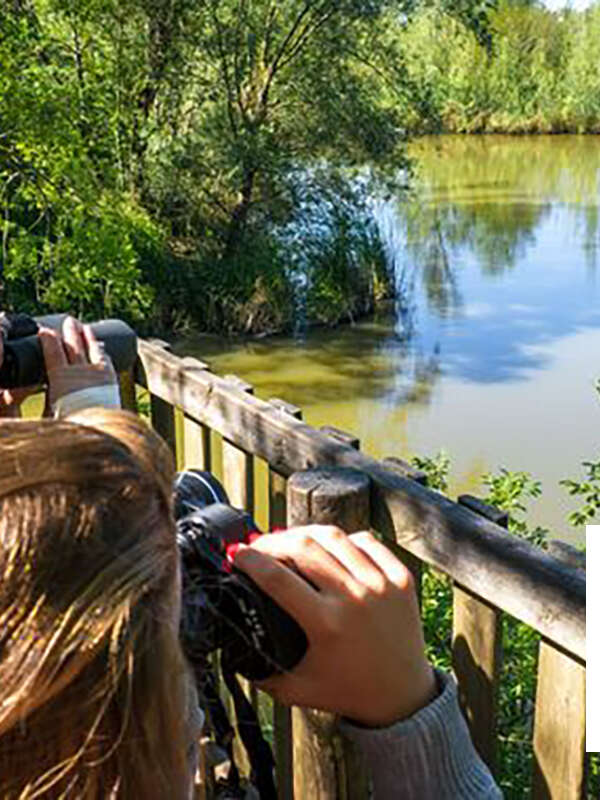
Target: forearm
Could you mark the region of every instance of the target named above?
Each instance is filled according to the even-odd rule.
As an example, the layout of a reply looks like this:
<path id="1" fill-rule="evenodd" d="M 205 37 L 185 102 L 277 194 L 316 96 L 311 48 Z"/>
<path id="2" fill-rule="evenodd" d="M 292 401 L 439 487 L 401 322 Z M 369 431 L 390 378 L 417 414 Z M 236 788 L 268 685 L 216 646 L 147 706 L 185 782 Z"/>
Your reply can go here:
<path id="1" fill-rule="evenodd" d="M 488 769 L 475 751 L 466 723 L 459 709 L 455 681 L 450 677 L 438 671 L 437 675 L 442 691 L 436 699 L 411 717 L 386 728 L 363 728 L 344 720 L 340 724 L 342 732 L 362 748 L 372 776 L 376 800 L 399 798 L 403 800 L 498 800 L 503 797 Z"/>

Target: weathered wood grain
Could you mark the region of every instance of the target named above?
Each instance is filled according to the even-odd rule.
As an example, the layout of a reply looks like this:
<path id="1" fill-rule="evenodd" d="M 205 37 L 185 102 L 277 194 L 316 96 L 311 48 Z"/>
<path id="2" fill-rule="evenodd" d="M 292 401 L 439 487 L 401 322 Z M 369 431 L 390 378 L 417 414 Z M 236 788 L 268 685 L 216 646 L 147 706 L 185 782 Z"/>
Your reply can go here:
<path id="1" fill-rule="evenodd" d="M 274 753 L 276 764 L 277 786 L 279 800 L 293 800 L 293 767 L 292 726 L 291 709 L 275 701 L 273 709 L 274 743 Z M 287 503 L 286 499 L 287 485 L 287 479 L 269 468 L 268 476 L 269 498 L 269 531 L 278 528 L 285 528 L 287 523 Z M 301 419 L 302 413 L 300 409 L 278 398 L 272 398 L 268 401 L 282 414 L 287 414 L 297 419 Z"/>
<path id="2" fill-rule="evenodd" d="M 420 559 L 446 572 L 463 587 L 530 625 L 571 653 L 585 659 L 585 576 L 516 537 L 507 537 L 499 526 L 413 481 L 387 469 L 373 458 L 333 440 L 300 421 L 283 414 L 266 402 L 234 389 L 225 380 L 205 371 L 187 371 L 181 359 L 150 343 L 141 341 L 139 345 L 141 371 L 140 382 L 145 378 L 152 393 L 170 403 L 180 405 L 189 416 L 212 428 L 243 449 L 264 459 L 278 472 L 284 475 L 319 464 L 348 466 L 363 470 L 372 480 L 372 523 L 375 528 Z"/>
<path id="3" fill-rule="evenodd" d="M 299 800 L 306 798 L 317 800 L 363 800 L 368 797 L 369 781 L 367 769 L 360 754 L 354 746 L 338 733 L 336 715 L 311 709 L 293 708 L 293 733 L 294 795 Z M 367 476 L 356 470 L 335 467 L 310 470 L 293 474 L 288 483 L 288 526 L 316 523 L 337 525 L 349 533 L 368 528 L 370 511 L 369 496 L 370 483 Z"/>
<path id="4" fill-rule="evenodd" d="M 568 565 L 577 569 L 586 570 L 586 553 L 583 551 L 561 540 L 551 540 L 548 544 L 548 552 L 564 564 Z"/>
<path id="5" fill-rule="evenodd" d="M 187 467 L 211 471 L 211 453 L 210 430 L 207 426 L 198 422 L 184 412 L 183 419 L 183 463 Z M 187 357 L 182 360 L 187 370 L 192 371 L 197 370 L 201 371 L 210 369 L 207 363 L 194 358 Z"/>
<path id="6" fill-rule="evenodd" d="M 424 486 L 427 486 L 427 474 L 422 470 L 415 467 L 403 459 L 393 456 L 383 458 L 382 464 L 388 468 L 403 476 L 407 477 Z"/>
<path id="7" fill-rule="evenodd" d="M 501 614 L 496 606 L 487 602 L 455 582 L 453 589 L 452 661 L 459 688 L 459 699 L 477 750 L 490 769 L 494 772 L 496 765 L 497 726 L 496 715 L 502 657 L 502 623 Z M 459 503 L 504 528 L 508 526 L 508 514 L 470 495 L 460 495 Z"/>
<path id="8" fill-rule="evenodd" d="M 453 618 L 452 655 L 453 669 L 458 682 L 460 704 L 468 724 L 477 751 L 491 770 L 495 771 L 497 738 L 496 711 L 500 672 L 502 661 L 502 641 L 501 614 L 497 609 L 456 584 L 453 588 Z"/>
<path id="9" fill-rule="evenodd" d="M 385 468 L 400 475 L 411 479 L 424 486 L 426 485 L 427 477 L 424 472 L 415 468 L 407 462 L 400 458 L 396 457 L 386 457 L 381 462 Z M 395 553 L 412 573 L 419 606 L 421 608 L 422 592 L 422 561 L 408 550 L 399 546 Z"/>
<path id="10" fill-rule="evenodd" d="M 507 512 L 489 504 L 472 495 L 466 494 L 462 494 L 457 498 L 457 502 L 461 505 L 480 515 L 503 528 L 508 529 L 509 516 Z"/>
<path id="11" fill-rule="evenodd" d="M 581 800 L 584 795 L 585 771 L 585 666 L 547 641 L 541 641 L 539 651 L 533 744 L 534 753 L 533 800 Z"/>
<path id="12" fill-rule="evenodd" d="M 328 425 L 322 425 L 319 429 L 322 433 L 337 441 L 347 445 L 356 450 L 360 450 L 360 439 L 353 434 L 342 430 L 334 426 Z"/>

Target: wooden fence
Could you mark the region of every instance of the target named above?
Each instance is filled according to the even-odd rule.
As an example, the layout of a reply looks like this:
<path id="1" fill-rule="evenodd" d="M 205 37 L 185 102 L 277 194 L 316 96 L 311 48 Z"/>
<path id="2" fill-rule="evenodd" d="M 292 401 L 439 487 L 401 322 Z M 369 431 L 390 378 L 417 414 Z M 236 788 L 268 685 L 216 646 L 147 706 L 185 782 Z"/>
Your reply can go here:
<path id="1" fill-rule="evenodd" d="M 455 503 L 424 486 L 424 475 L 400 459 L 376 460 L 361 452 L 357 439 L 334 428 L 317 430 L 302 422 L 300 410 L 280 400 L 264 401 L 253 396 L 252 387 L 235 378 L 216 376 L 203 361 L 174 356 L 162 341 L 139 342 L 139 357 L 135 373 L 120 376 L 124 405 L 136 409 L 136 383 L 149 391 L 152 424 L 186 464 L 211 469 L 211 430 L 222 436 L 223 479 L 233 504 L 253 510 L 255 456 L 267 462 L 270 526 L 310 521 L 349 522 L 343 495 L 334 502 L 310 502 L 290 477 L 296 472 L 317 467 L 350 467 L 366 476 L 370 495 L 366 512 L 353 517 L 358 527 L 372 526 L 401 555 L 419 582 L 422 562 L 448 575 L 453 581 L 453 663 L 465 715 L 477 748 L 493 771 L 496 766 L 496 707 L 502 651 L 502 618 L 505 613 L 517 618 L 541 633 L 533 730 L 534 765 L 531 794 L 534 799 L 575 800 L 585 795 L 585 572 L 505 532 L 506 517 L 471 497 Z M 366 798 L 366 787 L 356 772 L 356 758 L 336 738 L 329 716 L 274 707 L 272 719 L 280 798 Z M 183 418 L 183 435 L 176 436 L 176 417 Z M 343 768 L 330 770 L 331 760 Z"/>

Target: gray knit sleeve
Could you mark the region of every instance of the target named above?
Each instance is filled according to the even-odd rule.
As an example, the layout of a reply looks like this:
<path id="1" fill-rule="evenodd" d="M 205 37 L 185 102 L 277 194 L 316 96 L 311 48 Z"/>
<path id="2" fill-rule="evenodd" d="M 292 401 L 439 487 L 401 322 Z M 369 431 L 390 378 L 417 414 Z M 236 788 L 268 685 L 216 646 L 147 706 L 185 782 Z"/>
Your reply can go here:
<path id="1" fill-rule="evenodd" d="M 398 722 L 387 728 L 362 728 L 344 719 L 340 723 L 341 732 L 358 745 L 366 758 L 373 780 L 375 800 L 485 800 L 500 800 L 503 796 L 488 769 L 476 752 L 458 704 L 456 683 L 453 678 L 441 672 L 436 673 L 442 691 L 434 701 L 408 719 Z"/>

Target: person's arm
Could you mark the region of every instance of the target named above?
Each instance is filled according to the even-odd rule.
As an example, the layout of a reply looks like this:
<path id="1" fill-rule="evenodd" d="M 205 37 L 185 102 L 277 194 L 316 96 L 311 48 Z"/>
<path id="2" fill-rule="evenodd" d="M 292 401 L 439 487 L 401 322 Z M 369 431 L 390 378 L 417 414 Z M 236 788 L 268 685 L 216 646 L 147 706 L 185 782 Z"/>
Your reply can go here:
<path id="1" fill-rule="evenodd" d="M 487 768 L 477 756 L 457 704 L 455 690 L 447 678 L 438 677 L 426 660 L 421 622 L 411 574 L 377 538 L 366 532 L 348 536 L 334 527 L 313 526 L 258 538 L 252 545 L 238 548 L 234 562 L 296 619 L 306 632 L 310 647 L 301 662 L 288 674 L 272 677 L 259 684 L 281 702 L 327 710 L 343 715 L 342 730 L 362 746 L 372 771 L 377 800 L 392 798 L 446 798 L 454 800 L 481 800 L 501 797 Z"/>
<path id="2" fill-rule="evenodd" d="M 373 782 L 375 797 L 379 800 L 400 797 L 405 800 L 501 800 L 502 794 L 488 769 L 475 750 L 465 721 L 459 708 L 456 683 L 450 675 L 436 671 L 440 694 L 433 701 L 409 718 L 383 728 L 365 728 L 345 719 L 340 720 L 341 732 L 360 747 L 366 759 Z"/>

